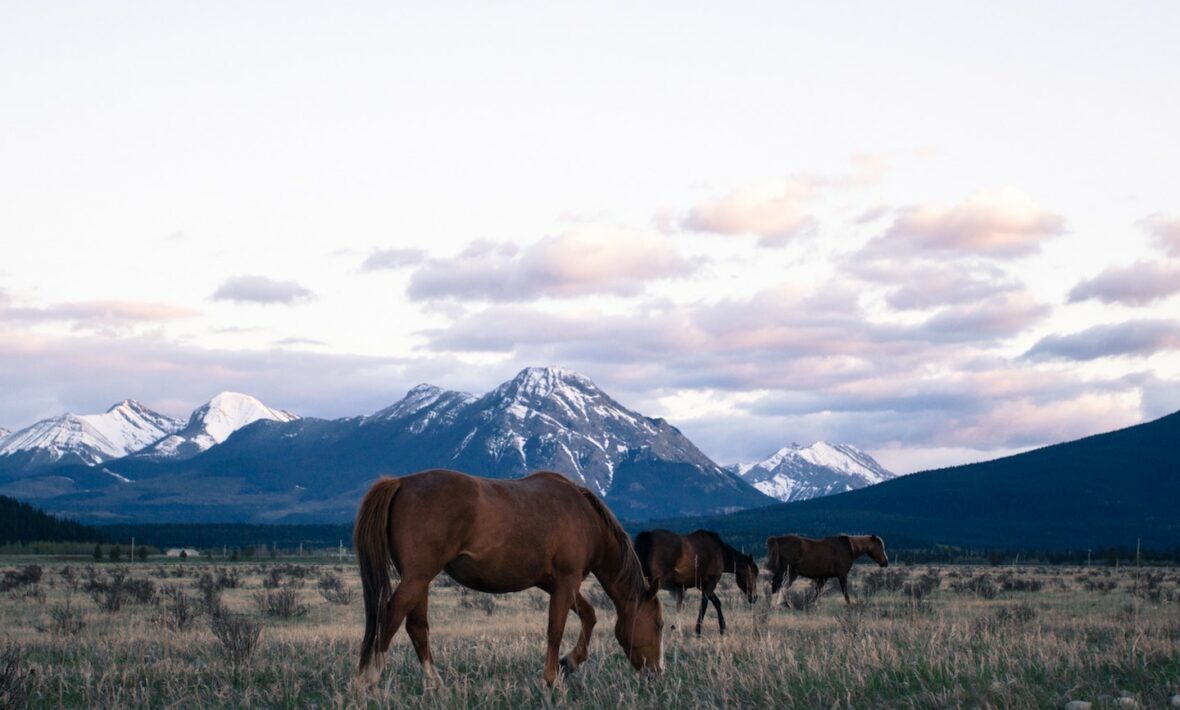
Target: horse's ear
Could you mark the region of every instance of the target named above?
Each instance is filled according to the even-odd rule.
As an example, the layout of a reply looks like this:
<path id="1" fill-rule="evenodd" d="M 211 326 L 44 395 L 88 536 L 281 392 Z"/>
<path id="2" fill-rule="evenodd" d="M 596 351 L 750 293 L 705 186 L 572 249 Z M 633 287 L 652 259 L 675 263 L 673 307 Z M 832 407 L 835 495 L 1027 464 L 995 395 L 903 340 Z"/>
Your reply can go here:
<path id="1" fill-rule="evenodd" d="M 650 600 L 655 598 L 660 588 L 660 580 L 659 576 L 653 576 L 649 582 L 649 587 L 645 594 L 645 600 Z"/>

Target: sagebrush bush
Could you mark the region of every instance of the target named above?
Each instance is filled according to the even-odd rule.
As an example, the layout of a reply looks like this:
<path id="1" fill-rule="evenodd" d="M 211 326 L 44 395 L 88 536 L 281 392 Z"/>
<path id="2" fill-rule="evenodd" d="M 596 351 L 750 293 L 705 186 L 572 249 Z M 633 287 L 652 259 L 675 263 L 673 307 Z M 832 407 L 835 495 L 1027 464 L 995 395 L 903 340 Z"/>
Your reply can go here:
<path id="1" fill-rule="evenodd" d="M 308 608 L 298 602 L 297 594 L 293 589 L 285 588 L 281 589 L 259 592 L 254 595 L 255 602 L 261 612 L 266 615 L 286 619 L 302 616 L 308 612 Z"/>
<path id="2" fill-rule="evenodd" d="M 338 574 L 327 572 L 317 581 L 317 590 L 324 599 L 330 603 L 345 606 L 351 604 L 355 598 L 355 591 L 346 585 Z"/>
<path id="3" fill-rule="evenodd" d="M 259 642 L 262 627 L 261 623 L 253 621 L 243 616 L 223 611 L 213 616 L 211 623 L 211 630 L 220 643 L 227 659 L 233 663 L 244 663 L 251 658 Z"/>
<path id="4" fill-rule="evenodd" d="M 6 642 L 0 649 L 0 708 L 21 708 L 26 707 L 26 702 L 29 691 L 30 671 L 25 668 L 24 654 L 21 648 L 15 644 Z"/>

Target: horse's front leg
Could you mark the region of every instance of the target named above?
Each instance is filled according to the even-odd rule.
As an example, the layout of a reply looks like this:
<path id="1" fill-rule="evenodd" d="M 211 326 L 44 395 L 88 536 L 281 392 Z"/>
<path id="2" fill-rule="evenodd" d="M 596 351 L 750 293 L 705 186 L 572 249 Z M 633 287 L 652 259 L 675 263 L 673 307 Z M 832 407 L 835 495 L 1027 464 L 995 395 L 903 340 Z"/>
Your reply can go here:
<path id="1" fill-rule="evenodd" d="M 596 616 L 593 605 L 578 590 L 574 598 L 573 609 L 580 619 L 581 631 L 577 642 L 571 654 L 562 658 L 560 664 L 564 672 L 572 672 L 588 659 L 588 650 L 592 632 L 596 622 Z"/>
<path id="2" fill-rule="evenodd" d="M 550 600 L 547 635 L 547 654 L 544 675 L 545 682 L 552 687 L 557 677 L 559 664 L 559 651 L 567 619 L 577 593 L 578 580 L 574 580 L 572 584 L 568 581 L 558 581 L 550 593 Z"/>

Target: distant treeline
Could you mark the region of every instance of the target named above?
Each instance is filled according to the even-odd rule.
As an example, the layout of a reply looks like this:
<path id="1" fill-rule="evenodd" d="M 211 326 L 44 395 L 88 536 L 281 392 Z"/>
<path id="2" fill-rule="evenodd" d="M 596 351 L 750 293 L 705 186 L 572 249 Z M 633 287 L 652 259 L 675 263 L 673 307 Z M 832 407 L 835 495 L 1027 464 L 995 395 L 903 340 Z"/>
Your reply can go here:
<path id="1" fill-rule="evenodd" d="M 313 548 L 334 548 L 341 543 L 347 548 L 351 549 L 352 525 L 269 525 L 212 523 L 208 524 L 174 524 L 110 525 L 101 527 L 103 534 L 111 541 L 124 543 L 132 539 L 162 548 L 189 547 L 205 550 L 219 550 L 225 547 L 244 549 L 263 545 L 280 549 Z"/>
<path id="2" fill-rule="evenodd" d="M 88 541 L 92 542 L 105 541 L 103 533 L 93 528 L 73 521 L 61 519 L 46 513 L 28 504 L 7 496 L 0 496 L 0 543 L 12 543 L 38 541 Z"/>

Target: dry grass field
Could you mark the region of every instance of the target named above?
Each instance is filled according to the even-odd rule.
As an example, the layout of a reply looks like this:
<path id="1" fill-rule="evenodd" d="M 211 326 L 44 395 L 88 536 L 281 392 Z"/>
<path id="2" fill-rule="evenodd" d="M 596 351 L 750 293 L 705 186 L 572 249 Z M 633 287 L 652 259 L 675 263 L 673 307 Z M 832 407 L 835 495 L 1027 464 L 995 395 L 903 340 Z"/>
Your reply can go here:
<path id="1" fill-rule="evenodd" d="M 667 672 L 655 679 L 634 673 L 612 638 L 614 612 L 593 580 L 586 585 L 599 617 L 589 662 L 551 689 L 542 682 L 546 596 L 536 591 L 497 597 L 472 593 L 437 580 L 431 596 L 432 645 L 446 688 L 425 693 L 417 661 L 403 632 L 397 636 L 378 692 L 361 698 L 350 687 L 363 618 L 355 569 L 330 563 L 213 564 L 204 562 L 76 563 L 25 561 L 0 568 L 0 707 L 351 707 L 355 706 L 460 707 L 580 706 L 591 707 L 1064 707 L 1071 701 L 1088 701 L 1095 707 L 1169 707 L 1180 700 L 1180 573 L 1177 569 L 988 567 L 855 567 L 852 574 L 855 608 L 848 611 L 832 591 L 815 601 L 804 579 L 791 590 L 796 610 L 771 608 L 765 593 L 756 605 L 746 605 L 728 577 L 722 591 L 730 633 L 719 638 L 715 616 L 708 616 L 702 638 L 691 633 L 700 594 L 690 592 L 679 630 L 666 629 Z M 564 651 L 574 642 L 579 624 L 571 614 Z M 668 626 L 674 621 L 674 605 L 665 599 Z"/>

